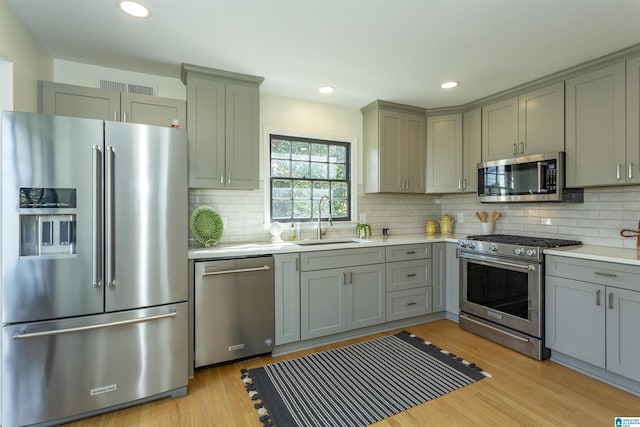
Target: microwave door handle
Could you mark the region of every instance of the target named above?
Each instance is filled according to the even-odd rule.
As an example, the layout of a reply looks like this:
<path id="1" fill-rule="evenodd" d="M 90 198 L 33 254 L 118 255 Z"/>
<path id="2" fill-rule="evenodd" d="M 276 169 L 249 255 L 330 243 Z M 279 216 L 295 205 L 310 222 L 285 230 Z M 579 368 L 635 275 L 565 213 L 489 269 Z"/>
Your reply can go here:
<path id="1" fill-rule="evenodd" d="M 542 162 L 538 162 L 537 165 L 537 192 L 538 194 L 542 192 L 543 188 L 543 186 L 544 176 L 543 176 L 545 168 Z"/>

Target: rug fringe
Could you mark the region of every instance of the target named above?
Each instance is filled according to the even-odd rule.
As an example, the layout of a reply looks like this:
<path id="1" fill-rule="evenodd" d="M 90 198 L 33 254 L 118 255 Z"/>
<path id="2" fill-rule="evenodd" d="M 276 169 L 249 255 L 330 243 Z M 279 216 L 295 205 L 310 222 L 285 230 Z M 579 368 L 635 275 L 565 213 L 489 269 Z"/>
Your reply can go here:
<path id="1" fill-rule="evenodd" d="M 274 427 L 273 423 L 267 410 L 264 406 L 253 382 L 249 374 L 249 370 L 243 368 L 241 371 L 241 378 L 245 385 L 245 389 L 246 389 L 251 400 L 259 402 L 254 403 L 254 407 L 257 411 L 259 416 L 258 420 L 262 423 L 263 427 Z"/>
<path id="2" fill-rule="evenodd" d="M 463 364 L 470 368 L 478 371 L 486 377 L 492 378 L 492 375 L 476 365 L 476 364 L 469 362 L 461 357 L 457 357 L 456 355 L 433 344 L 432 342 L 424 340 L 414 334 L 407 331 L 402 331 L 410 336 L 409 337 L 413 338 L 420 341 L 424 344 L 436 350 L 457 360 Z"/>

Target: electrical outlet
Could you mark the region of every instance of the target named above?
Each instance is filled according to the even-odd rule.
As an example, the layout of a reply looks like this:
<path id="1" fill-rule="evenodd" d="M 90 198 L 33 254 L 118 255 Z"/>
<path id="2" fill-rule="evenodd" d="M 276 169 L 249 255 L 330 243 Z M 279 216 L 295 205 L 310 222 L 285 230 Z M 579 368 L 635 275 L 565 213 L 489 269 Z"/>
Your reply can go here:
<path id="1" fill-rule="evenodd" d="M 457 222 L 460 223 L 464 223 L 464 214 L 462 213 L 458 213 L 457 216 Z"/>

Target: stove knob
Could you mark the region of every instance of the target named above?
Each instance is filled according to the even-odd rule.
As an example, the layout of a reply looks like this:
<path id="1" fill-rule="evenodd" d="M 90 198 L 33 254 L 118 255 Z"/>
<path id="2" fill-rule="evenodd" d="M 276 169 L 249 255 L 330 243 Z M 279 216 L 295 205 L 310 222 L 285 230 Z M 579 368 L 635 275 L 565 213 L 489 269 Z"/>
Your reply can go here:
<path id="1" fill-rule="evenodd" d="M 466 242 L 460 242 L 459 244 L 460 248 L 467 248 L 468 246 Z"/>
<path id="2" fill-rule="evenodd" d="M 531 249 L 527 250 L 527 255 L 530 256 L 536 256 L 537 254 L 536 250 L 534 249 Z"/>
<path id="3" fill-rule="evenodd" d="M 471 249 L 475 249 L 475 244 L 471 242 L 468 243 L 468 248 Z"/>
<path id="4" fill-rule="evenodd" d="M 490 244 L 489 246 L 489 250 L 492 252 L 496 252 L 498 249 L 496 245 L 494 244 Z"/>
<path id="5" fill-rule="evenodd" d="M 524 249 L 520 248 L 516 248 L 515 250 L 515 254 L 518 255 L 523 255 L 524 253 Z"/>

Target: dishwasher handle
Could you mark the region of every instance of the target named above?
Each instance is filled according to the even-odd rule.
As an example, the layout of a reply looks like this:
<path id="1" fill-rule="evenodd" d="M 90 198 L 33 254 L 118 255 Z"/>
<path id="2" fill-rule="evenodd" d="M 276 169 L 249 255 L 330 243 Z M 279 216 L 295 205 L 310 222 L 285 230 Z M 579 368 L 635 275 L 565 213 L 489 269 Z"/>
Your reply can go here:
<path id="1" fill-rule="evenodd" d="M 247 268 L 230 270 L 214 271 L 210 272 L 204 271 L 202 272 L 201 277 L 211 276 L 216 275 L 233 274 L 238 273 L 252 272 L 261 271 L 268 271 L 272 268 L 268 265 L 265 265 L 261 267 Z"/>

